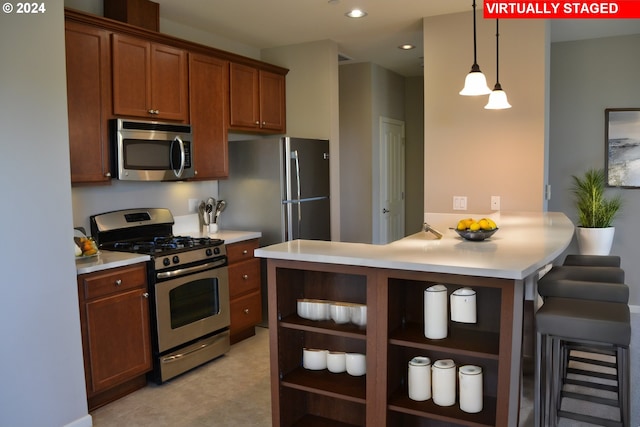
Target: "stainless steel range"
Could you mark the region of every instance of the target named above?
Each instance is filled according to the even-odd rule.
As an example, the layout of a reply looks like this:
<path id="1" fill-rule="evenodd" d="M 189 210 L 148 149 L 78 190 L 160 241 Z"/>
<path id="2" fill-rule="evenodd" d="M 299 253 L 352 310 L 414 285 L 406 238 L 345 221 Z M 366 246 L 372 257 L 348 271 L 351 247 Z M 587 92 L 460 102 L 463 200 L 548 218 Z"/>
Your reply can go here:
<path id="1" fill-rule="evenodd" d="M 174 220 L 170 210 L 162 208 L 121 210 L 90 216 L 91 232 L 100 249 L 147 254 L 152 257 L 147 266 L 149 285 L 154 368 L 152 377 L 158 384 L 222 355 L 230 349 L 229 332 L 230 319 L 229 292 L 226 249 L 223 241 L 218 239 L 177 236 L 172 235 Z"/>

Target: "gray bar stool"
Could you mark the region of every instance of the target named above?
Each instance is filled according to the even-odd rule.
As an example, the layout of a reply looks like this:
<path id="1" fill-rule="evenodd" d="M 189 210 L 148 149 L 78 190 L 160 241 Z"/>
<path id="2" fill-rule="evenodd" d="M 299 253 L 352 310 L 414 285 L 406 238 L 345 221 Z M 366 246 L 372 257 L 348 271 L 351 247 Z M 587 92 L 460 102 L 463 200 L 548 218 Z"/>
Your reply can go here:
<path id="1" fill-rule="evenodd" d="M 619 426 L 628 427 L 630 422 L 629 359 L 629 347 L 631 332 L 629 310 L 627 303 L 608 302 L 554 297 L 546 299 L 544 305 L 536 312 L 536 338 L 535 405 L 534 409 L 535 421 L 537 427 L 557 426 L 558 416 L 605 426 Z M 562 367 L 563 346 L 567 341 L 575 345 L 585 345 L 591 353 L 595 349 L 615 357 L 616 363 L 611 365 L 616 369 L 615 379 L 618 386 L 607 388 L 617 392 L 617 399 L 610 401 L 589 395 L 577 395 L 563 391 L 563 385 L 568 382 Z M 602 403 L 619 407 L 620 420 L 612 420 L 561 410 L 561 404 L 564 397 L 578 398 L 593 402 Z M 598 382 L 583 382 L 582 386 L 587 385 L 593 388 Z"/>
<path id="2" fill-rule="evenodd" d="M 606 267 L 621 267 L 621 260 L 619 256 L 609 255 L 604 256 L 602 255 L 586 255 L 570 254 L 565 257 L 563 265 L 568 266 L 584 266 L 591 267 L 595 266 Z"/>

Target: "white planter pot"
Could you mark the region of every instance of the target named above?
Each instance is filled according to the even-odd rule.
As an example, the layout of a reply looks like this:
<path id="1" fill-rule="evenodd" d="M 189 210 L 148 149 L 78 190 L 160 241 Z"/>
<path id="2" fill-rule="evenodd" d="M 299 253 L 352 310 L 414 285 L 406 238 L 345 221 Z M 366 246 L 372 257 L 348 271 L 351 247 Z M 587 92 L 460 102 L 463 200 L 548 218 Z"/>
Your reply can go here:
<path id="1" fill-rule="evenodd" d="M 576 227 L 576 235 L 580 254 L 585 255 L 609 255 L 612 245 L 615 231 L 615 227 L 597 228 L 592 228 Z"/>

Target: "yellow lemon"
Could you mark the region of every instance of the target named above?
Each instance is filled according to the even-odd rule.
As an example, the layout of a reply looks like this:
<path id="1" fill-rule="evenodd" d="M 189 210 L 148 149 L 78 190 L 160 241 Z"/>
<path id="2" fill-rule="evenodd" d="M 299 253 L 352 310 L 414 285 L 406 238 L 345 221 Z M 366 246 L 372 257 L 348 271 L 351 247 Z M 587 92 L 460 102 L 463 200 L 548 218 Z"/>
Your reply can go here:
<path id="1" fill-rule="evenodd" d="M 465 220 L 460 220 L 458 223 L 456 228 L 459 230 L 466 230 L 467 226 L 467 224 Z"/>
<path id="2" fill-rule="evenodd" d="M 497 228 L 497 226 L 495 222 L 489 218 L 487 218 L 487 220 L 489 224 L 491 230 Z"/>
<path id="3" fill-rule="evenodd" d="M 478 222 L 480 229 L 485 230 L 489 230 L 490 228 L 489 222 L 488 222 L 486 218 L 484 218 L 479 221 Z"/>
<path id="4" fill-rule="evenodd" d="M 480 226 L 478 222 L 474 222 L 469 226 L 469 230 L 472 231 L 478 231 L 480 228 Z"/>

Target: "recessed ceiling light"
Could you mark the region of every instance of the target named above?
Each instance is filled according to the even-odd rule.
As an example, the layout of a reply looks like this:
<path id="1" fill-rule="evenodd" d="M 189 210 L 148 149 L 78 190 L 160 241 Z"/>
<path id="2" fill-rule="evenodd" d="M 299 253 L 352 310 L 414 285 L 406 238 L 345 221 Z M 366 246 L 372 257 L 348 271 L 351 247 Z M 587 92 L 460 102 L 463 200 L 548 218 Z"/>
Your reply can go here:
<path id="1" fill-rule="evenodd" d="M 361 18 L 366 16 L 367 14 L 366 12 L 360 9 L 352 9 L 352 10 L 348 12 L 345 14 L 347 17 L 354 18 Z"/>
<path id="2" fill-rule="evenodd" d="M 410 44 L 406 43 L 408 44 L 403 44 L 397 47 L 400 49 L 403 50 L 410 50 L 415 48 L 416 46 L 412 44 Z"/>

